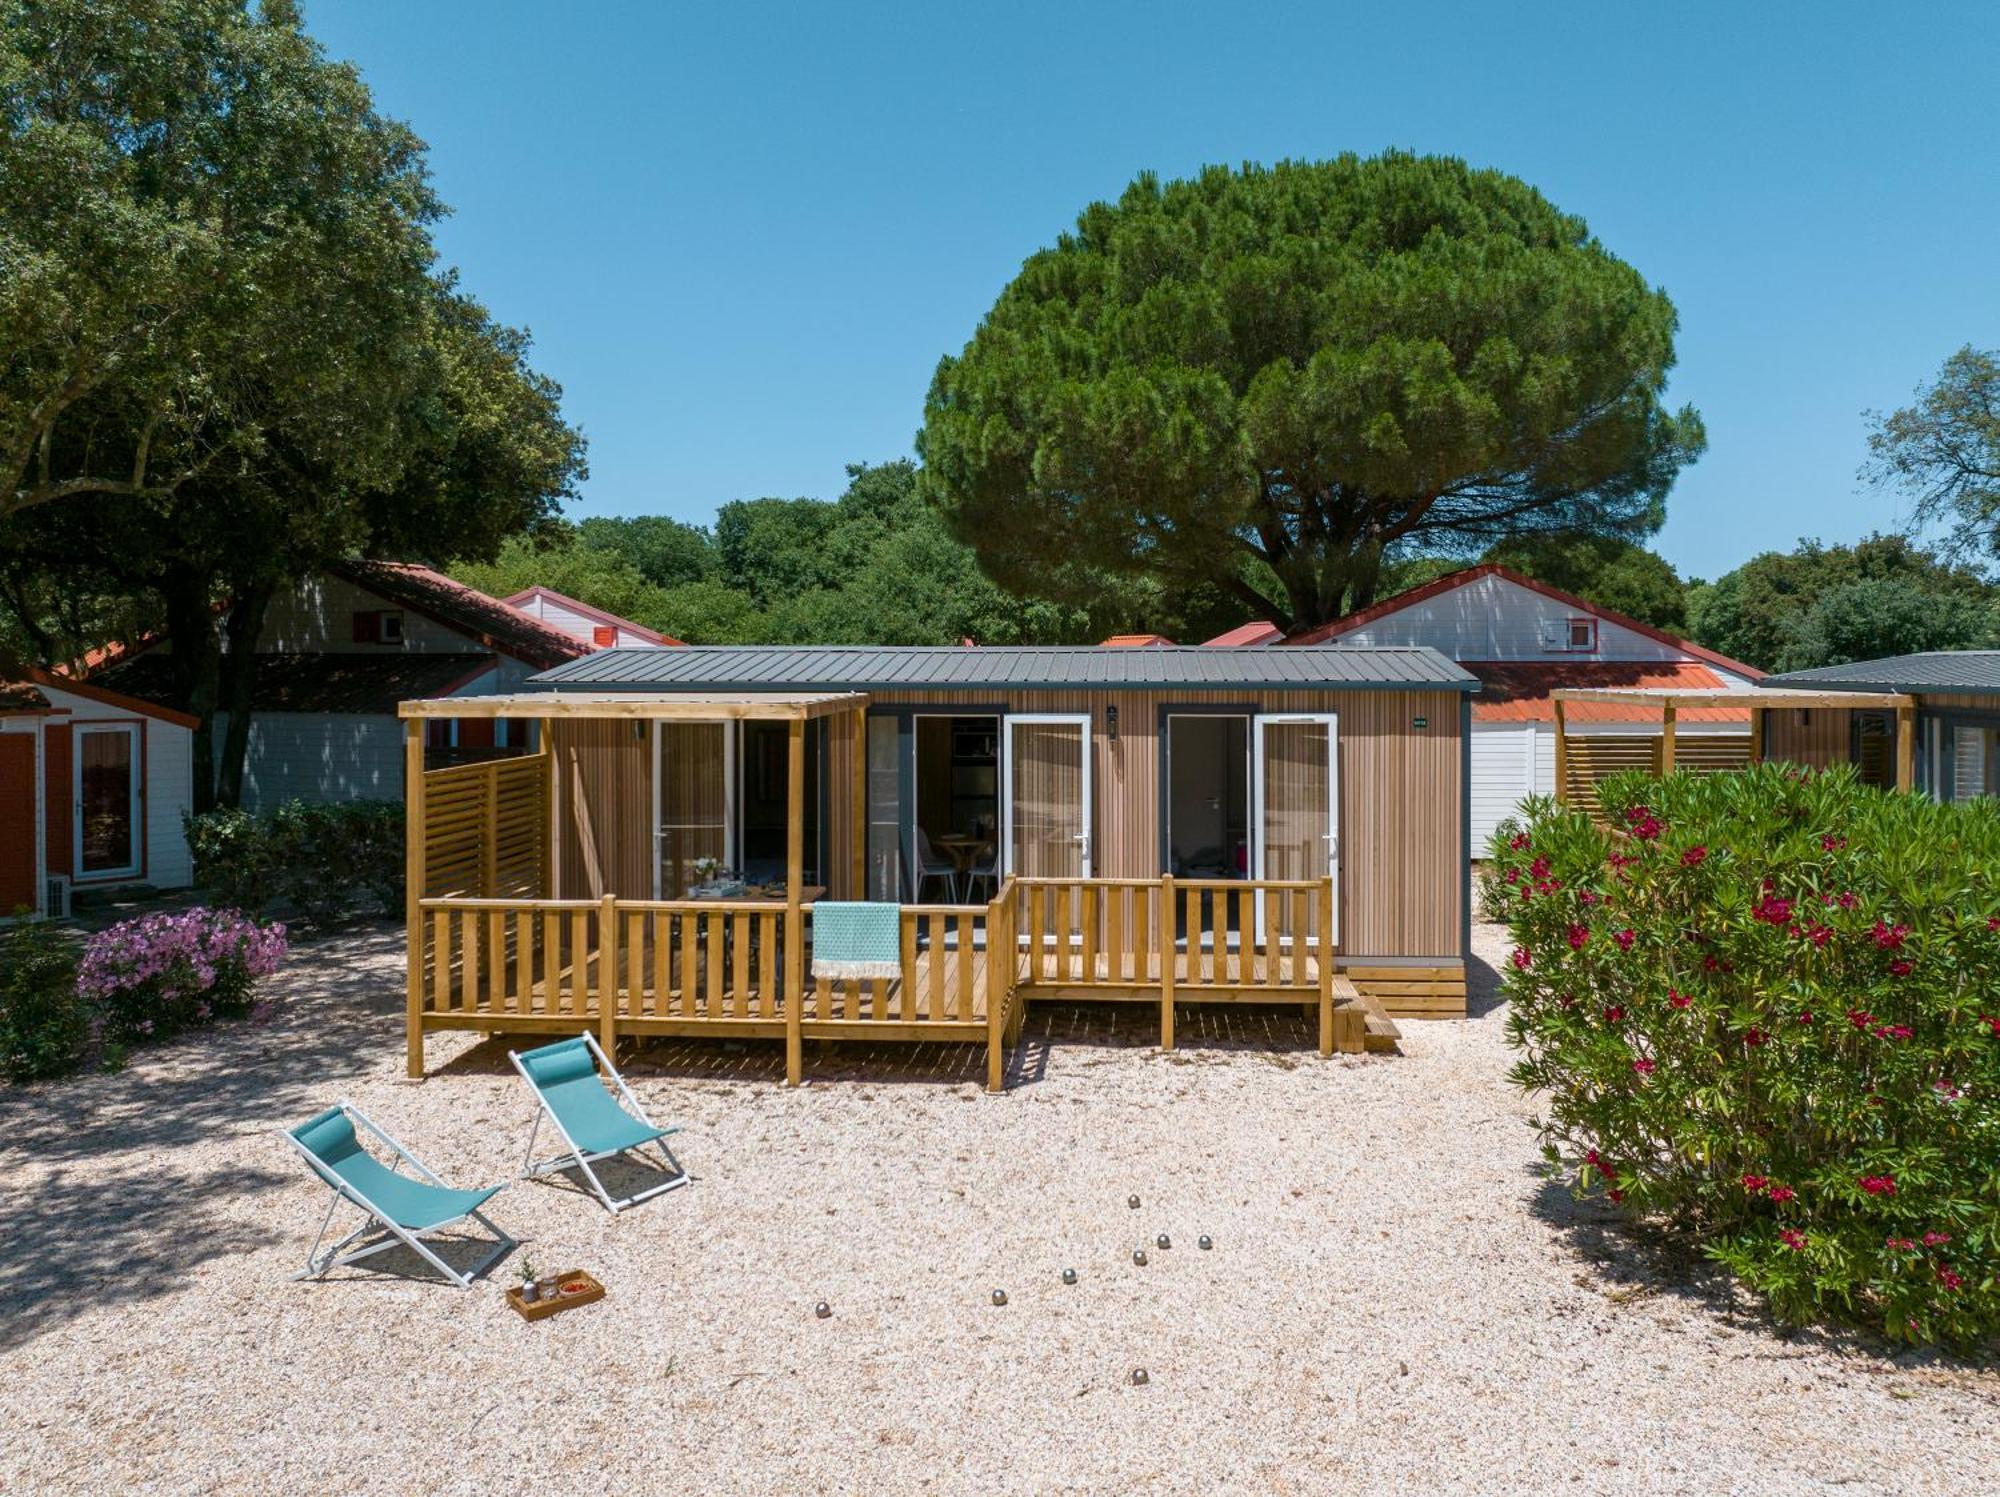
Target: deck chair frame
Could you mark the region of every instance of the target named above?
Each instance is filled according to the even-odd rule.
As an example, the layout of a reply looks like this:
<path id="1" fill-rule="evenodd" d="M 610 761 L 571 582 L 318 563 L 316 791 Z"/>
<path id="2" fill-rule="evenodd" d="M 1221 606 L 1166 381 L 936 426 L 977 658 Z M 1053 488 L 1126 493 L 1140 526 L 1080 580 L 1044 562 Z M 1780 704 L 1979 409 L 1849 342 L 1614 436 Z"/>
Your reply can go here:
<path id="1" fill-rule="evenodd" d="M 522 1052 L 510 1051 L 508 1056 L 536 1098 L 537 1109 L 520 1178 L 526 1180 L 575 1168 L 580 1170 L 603 1205 L 614 1216 L 623 1210 L 690 1182 L 690 1176 L 668 1146 L 665 1138 L 680 1131 L 679 1125 L 660 1130 L 661 1136 L 650 1141 L 665 1159 L 672 1177 L 621 1199 L 613 1198 L 591 1165 L 627 1152 L 637 1156 L 645 1144 L 587 1154 L 575 1141 L 522 1062 Z M 639 1121 L 649 1128 L 658 1128 L 594 1036 L 586 1030 L 580 1035 L 598 1066 L 601 1080 L 608 1078 Z M 567 1151 L 538 1163 L 533 1159 L 540 1125 L 545 1115 L 563 1142 Z"/>
<path id="2" fill-rule="evenodd" d="M 288 1276 L 294 1281 L 323 1277 L 326 1273 L 400 1245 L 408 1247 L 461 1289 L 472 1289 L 474 1280 L 519 1243 L 477 1209 L 416 1232 L 402 1226 L 357 1188 L 334 1172 L 287 1129 L 282 1136 L 304 1157 L 317 1176 L 335 1193 L 308 1254 L 306 1267 Z M 496 1239 L 493 1248 L 463 1274 L 455 1270 L 426 1244 L 423 1237 L 474 1220 Z M 406 1162 L 421 1180 L 442 1189 L 451 1189 L 443 1179 L 344 1096 L 336 1106 L 393 1153 L 392 1173 Z M 320 1246 L 331 1226 L 335 1212 L 343 1201 L 365 1212 L 369 1219 L 321 1253 Z M 391 1234 L 383 1241 L 342 1256 L 342 1248 L 379 1229 Z"/>

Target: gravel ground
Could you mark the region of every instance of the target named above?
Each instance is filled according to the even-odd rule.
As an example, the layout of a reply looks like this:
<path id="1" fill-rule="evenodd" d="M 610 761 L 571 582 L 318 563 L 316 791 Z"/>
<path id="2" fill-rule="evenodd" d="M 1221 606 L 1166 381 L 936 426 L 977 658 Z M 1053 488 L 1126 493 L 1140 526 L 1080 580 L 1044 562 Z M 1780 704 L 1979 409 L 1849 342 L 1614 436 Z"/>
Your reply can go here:
<path id="1" fill-rule="evenodd" d="M 473 1292 L 355 1270 L 321 1284 L 287 1283 L 317 1225 L 324 1196 L 272 1132 L 347 1093 L 456 1184 L 505 1179 L 526 1140 L 525 1092 L 495 1048 L 456 1037 L 435 1044 L 427 1083 L 400 1079 L 400 945 L 382 929 L 298 948 L 280 1018 L 146 1055 L 124 1074 L 14 1092 L 0 1101 L 8 1190 L 0 1211 L 0 1483 L 5 1492 L 1048 1491 L 1815 1492 L 1836 1487 L 1965 1494 L 2000 1487 L 2000 1373 L 1821 1338 L 1783 1339 L 1699 1268 L 1672 1265 L 1537 1176 L 1485 963 L 1469 1022 L 1405 1025 L 1404 1057 L 1320 1058 L 1253 1022 L 1164 1057 L 1132 1025 L 1054 1024 L 1004 1098 L 980 1093 L 973 1065 L 897 1069 L 824 1057 L 814 1084 L 788 1093 L 758 1049 L 632 1068 L 648 1106 L 687 1126 L 678 1144 L 696 1182 L 614 1220 L 562 1183 L 513 1186 L 490 1209 L 544 1269 L 587 1266 L 610 1287 L 607 1301 L 531 1327 L 500 1303 L 514 1261 Z M 1174 1245 L 1135 1268 L 1130 1248 L 1164 1230 Z"/>

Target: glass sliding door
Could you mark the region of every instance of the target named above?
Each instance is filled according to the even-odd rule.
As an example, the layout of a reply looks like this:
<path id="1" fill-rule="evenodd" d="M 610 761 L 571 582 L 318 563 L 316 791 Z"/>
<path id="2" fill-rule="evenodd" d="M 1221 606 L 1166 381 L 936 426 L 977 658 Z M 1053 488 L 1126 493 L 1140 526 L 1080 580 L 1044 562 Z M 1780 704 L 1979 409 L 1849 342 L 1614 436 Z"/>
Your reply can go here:
<path id="1" fill-rule="evenodd" d="M 1023 714 L 1004 719 L 1003 786 L 1005 872 L 1019 877 L 1088 878 L 1092 871 L 1091 824 L 1090 719 L 1082 714 Z"/>
<path id="2" fill-rule="evenodd" d="M 732 841 L 730 810 L 733 800 L 729 722 L 658 721 L 654 725 L 656 752 L 654 764 L 655 838 L 655 896 L 662 899 L 684 898 L 690 886 L 701 882 L 707 864 L 726 868 Z"/>
<path id="3" fill-rule="evenodd" d="M 140 862 L 139 808 L 141 797 L 138 727 L 130 724 L 103 725 L 77 724 L 75 798 L 77 870 L 80 877 L 109 877 L 138 874 Z"/>
<path id="4" fill-rule="evenodd" d="M 859 897 L 881 902 L 900 902 L 904 896 L 901 786 L 903 737 L 899 720 L 893 715 L 870 715 L 867 719 L 866 754 L 866 846 L 865 893 Z"/>
<path id="5" fill-rule="evenodd" d="M 1332 714 L 1260 717 L 1256 720 L 1254 746 L 1256 862 L 1259 877 L 1274 880 L 1321 880 L 1335 875 L 1338 866 L 1337 721 Z M 1280 928 L 1289 935 L 1291 900 L 1280 901 Z M 1318 900 L 1312 902 L 1316 924 Z"/>

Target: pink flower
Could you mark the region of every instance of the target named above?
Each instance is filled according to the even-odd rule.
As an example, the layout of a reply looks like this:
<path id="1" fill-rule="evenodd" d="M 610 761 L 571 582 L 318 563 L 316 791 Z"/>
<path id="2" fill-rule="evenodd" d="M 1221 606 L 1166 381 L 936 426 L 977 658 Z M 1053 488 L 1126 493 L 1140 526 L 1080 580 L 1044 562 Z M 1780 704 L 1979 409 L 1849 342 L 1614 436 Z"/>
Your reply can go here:
<path id="1" fill-rule="evenodd" d="M 1937 1231 L 1929 1231 L 1924 1234 L 1922 1241 L 1925 1246 L 1934 1247 L 1949 1243 L 1952 1239 L 1951 1234 Z"/>
<path id="2" fill-rule="evenodd" d="M 1859 904 L 1858 896 L 1850 891 L 1840 893 L 1836 901 L 1842 909 L 1853 909 Z"/>
<path id="3" fill-rule="evenodd" d="M 1767 1192 L 1767 1198 L 1776 1203 L 1783 1203 L 1795 1199 L 1796 1193 L 1792 1188 L 1781 1185 L 1772 1185 Z"/>
<path id="4" fill-rule="evenodd" d="M 1706 846 L 1698 845 L 1688 849 L 1682 855 L 1680 861 L 1684 867 L 1695 867 L 1704 861 L 1708 855 Z"/>
<path id="5" fill-rule="evenodd" d="M 1511 838 L 1508 844 L 1511 850 L 1520 851 L 1527 849 L 1531 844 L 1531 838 L 1525 831 Z"/>
<path id="6" fill-rule="evenodd" d="M 1619 1023 L 1625 1016 L 1625 1009 L 1619 1005 L 1610 1005 L 1603 1010 L 1604 1023 L 1611 1024 Z"/>
<path id="7" fill-rule="evenodd" d="M 1955 1292 L 1963 1286 L 1963 1280 L 1960 1275 L 1945 1265 L 1940 1264 L 1935 1266 L 1935 1272 L 1937 1277 L 1947 1290 Z"/>
<path id="8" fill-rule="evenodd" d="M 1752 912 L 1753 918 L 1763 922 L 1778 926 L 1784 926 L 1790 922 L 1792 910 L 1791 901 L 1768 895 Z"/>
<path id="9" fill-rule="evenodd" d="M 1876 1196 L 1888 1195 L 1893 1196 L 1896 1192 L 1896 1186 L 1893 1177 L 1884 1175 L 1870 1175 L 1860 1177 L 1859 1184 L 1866 1193 Z"/>
<path id="10" fill-rule="evenodd" d="M 1668 995 L 1668 1004 L 1675 1009 L 1685 1009 L 1691 1005 L 1692 1000 L 1689 996 L 1670 988 Z"/>
<path id="11" fill-rule="evenodd" d="M 1913 968 L 1913 964 L 1907 960 L 1899 960 L 1888 963 L 1888 971 L 1893 975 L 1900 977 L 1909 975 Z"/>
<path id="12" fill-rule="evenodd" d="M 1528 871 L 1531 877 L 1537 881 L 1545 879 L 1549 876 L 1551 866 L 1549 860 L 1546 856 L 1538 856 L 1531 863 Z"/>
<path id="13" fill-rule="evenodd" d="M 1906 925 L 1898 924 L 1892 927 L 1878 919 L 1874 925 L 1872 933 L 1876 943 L 1881 949 L 1890 950 L 1897 949 L 1903 944 L 1909 929 Z"/>
<path id="14" fill-rule="evenodd" d="M 1808 1240 L 1805 1234 L 1788 1228 L 1780 1231 L 1779 1236 L 1784 1245 L 1794 1251 L 1802 1251 L 1806 1248 Z"/>
<path id="15" fill-rule="evenodd" d="M 1753 1193 L 1763 1191 L 1769 1182 L 1768 1177 L 1758 1174 L 1746 1174 L 1741 1177 L 1741 1182 L 1744 1188 Z"/>
<path id="16" fill-rule="evenodd" d="M 1822 835 L 1821 842 L 1823 851 L 1832 852 L 1844 848 L 1847 844 L 1847 838 L 1833 835 Z"/>
<path id="17" fill-rule="evenodd" d="M 1629 928 L 1624 928 L 1614 933 L 1614 939 L 1622 950 L 1631 950 L 1635 940 L 1635 932 Z"/>
<path id="18" fill-rule="evenodd" d="M 1652 1074 L 1656 1069 L 1656 1062 L 1649 1058 L 1636 1058 L 1632 1063 L 1634 1071 L 1643 1076 Z"/>
<path id="19" fill-rule="evenodd" d="M 1589 938 L 1589 929 L 1581 924 L 1571 924 L 1568 929 L 1567 936 L 1568 944 L 1572 950 L 1579 950 L 1585 945 Z"/>
<path id="20" fill-rule="evenodd" d="M 1802 1025 L 1810 1025 L 1814 1020 L 1814 1014 L 1809 1010 L 1803 1010 L 1796 1017 L 1796 1022 Z"/>
<path id="21" fill-rule="evenodd" d="M 1994 1037 L 2000 1038 L 2000 1017 L 1986 1015 L 1982 1015 L 1978 1021 L 1988 1026 Z"/>
<path id="22" fill-rule="evenodd" d="M 1885 1240 L 1885 1246 L 1891 1250 L 1900 1251 L 1911 1251 L 1916 1249 L 1918 1243 L 1906 1238 L 1892 1236 Z"/>
<path id="23" fill-rule="evenodd" d="M 1848 1011 L 1846 1016 L 1849 1023 L 1859 1030 L 1866 1030 L 1873 1021 L 1873 1015 L 1867 1011 L 1858 1009 Z"/>
<path id="24" fill-rule="evenodd" d="M 1530 968 L 1532 961 L 1532 955 L 1526 947 L 1516 947 L 1513 952 L 1511 958 L 1512 965 L 1518 970 L 1526 971 Z"/>

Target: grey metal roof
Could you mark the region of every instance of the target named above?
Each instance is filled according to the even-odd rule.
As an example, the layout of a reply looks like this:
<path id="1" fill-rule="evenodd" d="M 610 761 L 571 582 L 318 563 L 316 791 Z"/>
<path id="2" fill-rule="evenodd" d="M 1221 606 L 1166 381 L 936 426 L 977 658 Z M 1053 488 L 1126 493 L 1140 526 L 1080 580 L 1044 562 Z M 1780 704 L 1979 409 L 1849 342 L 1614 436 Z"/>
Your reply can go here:
<path id="1" fill-rule="evenodd" d="M 1227 650 L 1193 646 L 1129 648 L 1083 647 L 708 646 L 679 648 L 620 648 L 603 650 L 536 675 L 526 684 L 544 690 L 823 690 L 1142 689 L 1166 687 L 1283 690 L 1479 689 L 1478 679 L 1430 647 L 1293 647 L 1280 650 Z"/>
<path id="2" fill-rule="evenodd" d="M 1920 691 L 2000 693 L 2000 650 L 1934 651 L 1843 664 L 1768 676 L 1756 683 L 1761 687 L 1778 688 L 1808 685 L 1839 690 L 1909 692 Z"/>

